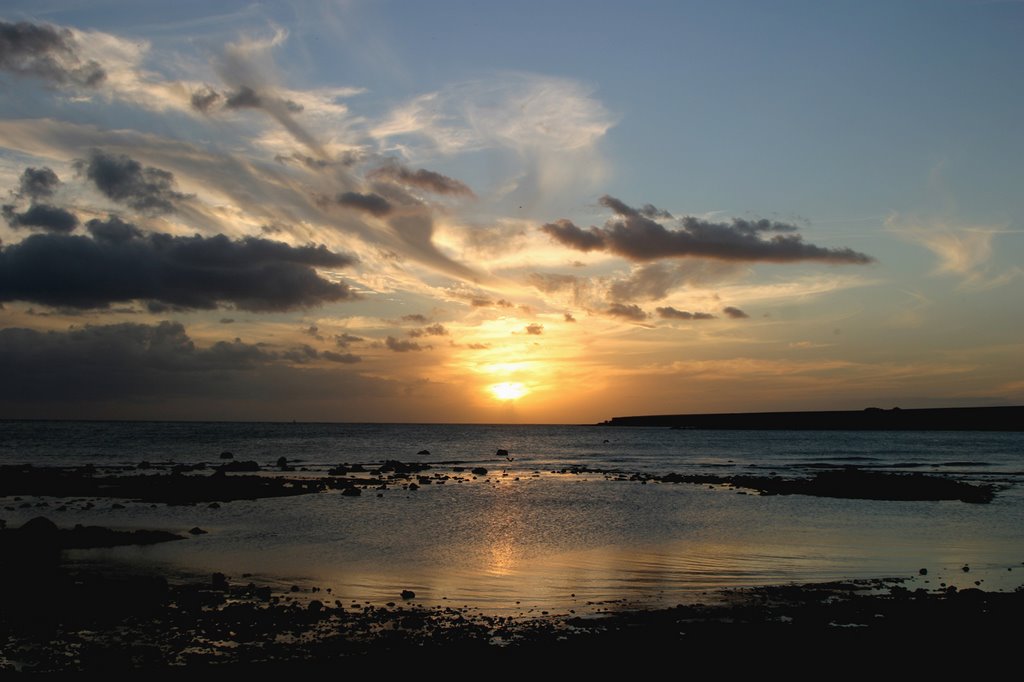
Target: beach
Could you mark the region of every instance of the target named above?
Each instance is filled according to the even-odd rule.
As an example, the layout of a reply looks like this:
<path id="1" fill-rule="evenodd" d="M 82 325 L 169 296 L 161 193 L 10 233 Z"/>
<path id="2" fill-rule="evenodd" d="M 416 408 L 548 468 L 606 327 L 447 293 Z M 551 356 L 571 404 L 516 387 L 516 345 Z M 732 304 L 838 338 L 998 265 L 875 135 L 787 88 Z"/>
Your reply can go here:
<path id="1" fill-rule="evenodd" d="M 725 639 L 763 644 L 796 636 L 839 648 L 898 636 L 923 642 L 942 633 L 981 640 L 1012 632 L 1024 567 L 1016 434 L 844 434 L 842 443 L 813 434 L 743 435 L 597 427 L 529 427 L 63 423 L 8 422 L 0 489 L 3 510 L 4 668 L 10 670 L 174 669 L 258 663 L 318 667 L 336 660 L 366 660 L 396 650 L 433 650 L 500 661 L 548 650 L 586 652 L 619 645 L 654 654 L 660 646 L 697 647 Z"/>

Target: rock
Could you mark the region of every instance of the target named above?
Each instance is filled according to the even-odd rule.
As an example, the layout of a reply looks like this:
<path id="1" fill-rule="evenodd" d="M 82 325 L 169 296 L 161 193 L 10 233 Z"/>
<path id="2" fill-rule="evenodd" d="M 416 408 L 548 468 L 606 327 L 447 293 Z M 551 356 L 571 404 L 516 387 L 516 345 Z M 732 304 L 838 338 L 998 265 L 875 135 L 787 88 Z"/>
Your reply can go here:
<path id="1" fill-rule="evenodd" d="M 224 451 L 220 453 L 220 459 L 233 459 L 234 456 L 232 452 L 226 451 Z"/>
<path id="2" fill-rule="evenodd" d="M 496 456 L 499 457 L 507 457 L 509 456 L 509 452 L 505 449 L 498 449 L 496 452 Z"/>
<path id="3" fill-rule="evenodd" d="M 247 461 L 233 461 L 229 463 L 221 465 L 218 469 L 219 471 L 230 472 L 256 472 L 260 470 L 258 463 L 254 461 L 249 460 Z"/>
<path id="4" fill-rule="evenodd" d="M 417 490 L 421 487 L 418 484 L 414 483 L 410 483 L 408 487 L 409 490 Z"/>
<path id="5" fill-rule="evenodd" d="M 206 534 L 209 532 L 204 530 L 197 526 L 190 529 L 188 533 L 192 535 L 201 535 Z"/>
<path id="6" fill-rule="evenodd" d="M 211 586 L 215 589 L 225 591 L 229 590 L 229 586 L 227 578 L 224 573 L 216 572 L 211 575 Z"/>
<path id="7" fill-rule="evenodd" d="M 925 568 L 921 568 L 919 571 L 919 575 L 921 575 L 923 576 L 928 574 L 928 570 Z"/>
<path id="8" fill-rule="evenodd" d="M 476 467 L 471 470 L 471 473 L 478 476 L 486 476 L 488 472 L 487 468 L 481 467 Z"/>
<path id="9" fill-rule="evenodd" d="M 430 451 L 425 449 L 420 451 L 416 454 L 421 455 L 430 455 Z"/>
<path id="10" fill-rule="evenodd" d="M 323 603 L 319 600 L 314 599 L 308 605 L 307 609 L 310 613 L 317 614 L 321 611 L 324 607 Z"/>
<path id="11" fill-rule="evenodd" d="M 19 532 L 30 535 L 37 538 L 54 537 L 59 531 L 57 525 L 46 517 L 40 516 L 28 521 L 20 527 Z"/>
<path id="12" fill-rule="evenodd" d="M 962 571 L 966 573 L 967 572 L 970 570 L 968 565 L 965 565 L 962 567 Z"/>
<path id="13" fill-rule="evenodd" d="M 214 502 L 208 505 L 209 510 L 210 509 L 217 509 L 221 508 L 221 506 L 218 502 Z"/>
<path id="14" fill-rule="evenodd" d="M 401 592 L 401 598 L 404 600 L 409 600 L 413 599 L 417 596 L 414 591 L 406 589 Z"/>
<path id="15" fill-rule="evenodd" d="M 125 509 L 125 506 L 119 503 L 115 503 L 111 505 L 111 509 Z"/>
<path id="16" fill-rule="evenodd" d="M 276 465 L 280 468 L 285 468 L 287 465 L 287 458 L 283 456 L 280 456 L 276 461 Z"/>
<path id="17" fill-rule="evenodd" d="M 344 496 L 360 496 L 362 491 L 359 487 L 351 487 L 345 488 L 340 492 Z"/>

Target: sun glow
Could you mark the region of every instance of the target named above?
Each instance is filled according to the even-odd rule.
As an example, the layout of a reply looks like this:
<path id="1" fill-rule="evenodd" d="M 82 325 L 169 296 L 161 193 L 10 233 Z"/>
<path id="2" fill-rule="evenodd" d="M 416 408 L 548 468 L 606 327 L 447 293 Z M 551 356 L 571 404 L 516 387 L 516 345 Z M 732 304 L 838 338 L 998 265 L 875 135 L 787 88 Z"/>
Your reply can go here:
<path id="1" fill-rule="evenodd" d="M 529 392 L 524 384 L 517 382 L 503 382 L 487 387 L 493 396 L 499 400 L 508 401 L 520 398 Z"/>

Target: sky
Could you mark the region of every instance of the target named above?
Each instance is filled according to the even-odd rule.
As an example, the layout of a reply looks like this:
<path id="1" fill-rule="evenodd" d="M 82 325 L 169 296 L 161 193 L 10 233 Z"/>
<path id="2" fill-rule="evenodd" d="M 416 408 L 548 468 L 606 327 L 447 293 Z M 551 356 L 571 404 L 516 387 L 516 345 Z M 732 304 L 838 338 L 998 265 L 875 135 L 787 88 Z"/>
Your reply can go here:
<path id="1" fill-rule="evenodd" d="M 590 423 L 618 415 L 1024 404 L 1024 87 L 1024 2 L 970 0 L 633 2 L 137 2 L 6 0 L 0 20 L 0 418 Z"/>

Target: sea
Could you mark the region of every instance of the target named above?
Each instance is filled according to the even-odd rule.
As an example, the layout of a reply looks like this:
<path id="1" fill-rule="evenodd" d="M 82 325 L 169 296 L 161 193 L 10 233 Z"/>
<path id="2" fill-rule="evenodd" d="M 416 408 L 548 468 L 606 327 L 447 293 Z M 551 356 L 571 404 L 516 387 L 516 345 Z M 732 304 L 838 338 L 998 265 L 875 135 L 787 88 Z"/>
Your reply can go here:
<path id="1" fill-rule="evenodd" d="M 104 499 L 0 498 L 0 515 L 9 529 L 42 514 L 65 528 L 79 523 L 122 529 L 163 529 L 188 536 L 186 540 L 153 546 L 71 551 L 66 558 L 73 565 L 94 570 L 152 572 L 182 582 L 222 572 L 234 583 L 266 584 L 276 590 L 359 604 L 393 603 L 408 589 L 418 604 L 528 617 L 546 613 L 589 613 L 715 601 L 742 587 L 849 580 L 899 579 L 907 589 L 973 588 L 1008 592 L 1024 585 L 1024 433 L 952 432 L 720 431 L 586 425 L 509 425 L 0 421 L 0 463 L 63 467 L 95 466 L 99 473 L 131 472 L 144 461 L 156 470 L 174 463 L 218 465 L 225 451 L 236 461 L 253 460 L 270 476 L 281 456 L 296 470 L 288 476 L 322 477 L 339 464 L 375 466 L 387 460 L 431 464 L 430 473 L 447 473 L 456 478 L 410 490 L 395 486 L 354 497 L 332 491 L 291 497 L 182 506 Z M 926 473 L 999 487 L 993 502 L 852 500 L 793 495 L 764 495 L 723 486 L 629 481 L 631 473 L 807 476 L 826 469 L 849 466 L 878 471 Z M 488 469 L 487 475 L 469 475 L 476 466 Z M 208 533 L 187 535 L 193 526 Z"/>

